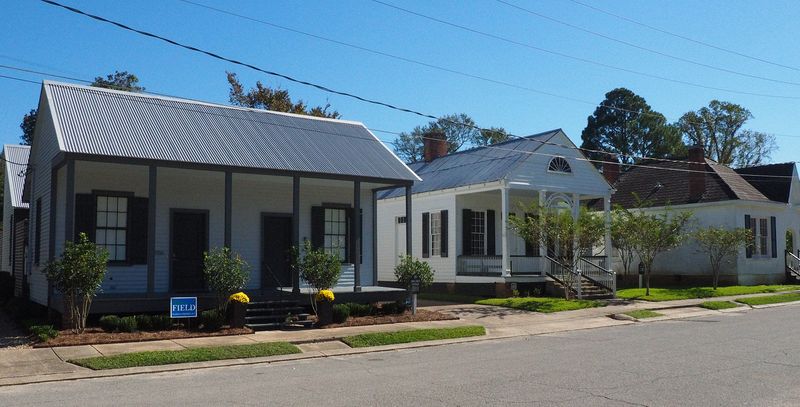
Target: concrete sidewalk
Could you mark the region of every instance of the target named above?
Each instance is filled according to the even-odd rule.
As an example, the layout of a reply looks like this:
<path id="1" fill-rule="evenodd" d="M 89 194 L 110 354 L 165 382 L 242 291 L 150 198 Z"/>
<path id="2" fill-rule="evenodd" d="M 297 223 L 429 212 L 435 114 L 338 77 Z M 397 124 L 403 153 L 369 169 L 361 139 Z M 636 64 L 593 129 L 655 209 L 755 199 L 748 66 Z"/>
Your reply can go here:
<path id="1" fill-rule="evenodd" d="M 666 302 L 618 301 L 609 306 L 546 314 L 499 307 L 470 304 L 433 306 L 425 308 L 448 313 L 461 318 L 457 320 L 407 323 L 292 331 L 266 331 L 249 335 L 209 337 L 113 344 L 31 349 L 0 349 L 0 386 L 49 381 L 147 373 L 281 361 L 441 345 L 446 344 L 544 334 L 638 323 L 636 321 L 611 319 L 609 315 L 644 309 L 656 310 L 665 315 L 642 322 L 721 314 L 722 312 L 704 309 L 696 306 L 710 299 L 692 299 Z M 304 353 L 274 357 L 228 360 L 100 371 L 93 371 L 65 362 L 71 359 L 155 350 L 179 350 L 188 348 L 260 343 L 282 341 L 298 344 Z M 466 325 L 483 325 L 487 331 L 487 336 L 448 340 L 423 342 L 367 348 L 351 349 L 339 340 L 344 337 L 363 333 L 384 332 L 413 329 L 465 326 Z M 720 301 L 774 294 L 770 293 L 713 298 Z M 744 306 L 723 311 L 725 312 L 745 312 L 753 308 Z"/>

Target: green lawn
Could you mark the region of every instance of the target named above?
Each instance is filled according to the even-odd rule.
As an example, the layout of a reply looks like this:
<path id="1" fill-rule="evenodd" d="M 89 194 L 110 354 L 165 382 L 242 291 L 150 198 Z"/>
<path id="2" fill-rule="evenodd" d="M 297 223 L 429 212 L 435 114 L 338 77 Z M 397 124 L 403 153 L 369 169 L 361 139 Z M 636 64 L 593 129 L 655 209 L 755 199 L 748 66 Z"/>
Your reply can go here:
<path id="1" fill-rule="evenodd" d="M 480 300 L 476 302 L 478 304 L 499 306 L 536 312 L 549 313 L 582 309 L 602 306 L 603 302 L 591 300 L 566 300 L 562 298 L 538 297 L 520 297 L 518 298 L 496 298 Z"/>
<path id="2" fill-rule="evenodd" d="M 421 329 L 381 333 L 370 333 L 346 337 L 342 339 L 343 342 L 354 348 L 395 344 L 446 339 L 450 339 L 485 335 L 485 327 L 476 325 L 474 326 L 468 326 L 451 328 Z"/>
<path id="3" fill-rule="evenodd" d="M 300 349 L 290 343 L 282 342 L 252 344 L 188 349 L 173 351 L 154 351 L 130 353 L 111 356 L 104 356 L 73 360 L 69 360 L 70 363 L 96 370 L 114 369 L 131 367 L 148 366 L 182 363 L 269 356 L 300 353 Z"/>
<path id="4" fill-rule="evenodd" d="M 800 290 L 800 285 L 760 285 L 756 286 L 734 286 L 718 287 L 716 291 L 709 287 L 677 288 L 650 288 L 650 296 L 645 296 L 645 288 L 640 289 L 636 288 L 618 290 L 617 293 L 618 298 L 627 299 L 635 299 L 651 301 L 666 301 L 687 299 L 742 295 L 750 294 L 779 292 L 783 291 Z"/>
<path id="5" fill-rule="evenodd" d="M 736 301 L 742 303 L 750 305 L 762 305 L 780 303 L 798 301 L 800 301 L 800 293 L 788 293 L 784 294 L 758 297 L 742 298 L 736 299 Z"/>
<path id="6" fill-rule="evenodd" d="M 632 317 L 638 319 L 643 319 L 656 317 L 663 316 L 663 314 L 649 310 L 636 310 L 632 311 L 626 312 L 624 314 Z"/>
<path id="7" fill-rule="evenodd" d="M 736 308 L 741 306 L 741 305 L 728 301 L 708 301 L 700 304 L 700 307 L 712 310 L 719 310 L 723 309 Z"/>

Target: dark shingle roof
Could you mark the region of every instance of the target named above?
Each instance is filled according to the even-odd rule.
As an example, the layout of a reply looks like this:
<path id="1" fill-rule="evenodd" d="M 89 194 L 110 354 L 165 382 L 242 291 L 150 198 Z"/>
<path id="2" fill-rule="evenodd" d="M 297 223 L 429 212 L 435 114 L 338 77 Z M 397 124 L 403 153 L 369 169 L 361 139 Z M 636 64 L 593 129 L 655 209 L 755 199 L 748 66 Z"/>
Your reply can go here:
<path id="1" fill-rule="evenodd" d="M 5 181 L 9 183 L 10 198 L 13 208 L 29 208 L 28 203 L 23 202 L 22 198 L 25 181 L 25 175 L 27 171 L 27 166 L 29 159 L 30 147 L 25 145 L 10 145 L 6 144 L 4 148 L 2 156 L 5 160 Z"/>
<path id="2" fill-rule="evenodd" d="M 416 175 L 361 123 L 304 116 L 206 103 L 188 100 L 44 81 L 44 87 L 50 101 L 61 149 L 66 152 L 117 157 L 296 172 L 379 178 L 391 180 L 416 181 Z"/>
<path id="3" fill-rule="evenodd" d="M 689 176 L 693 173 L 686 171 L 691 169 L 691 162 L 661 161 L 643 162 L 641 167 L 633 167 L 624 173 L 614 185 L 616 191 L 612 197 L 612 203 L 628 208 L 636 206 L 636 194 L 641 200 L 649 202 L 651 206 L 680 205 L 694 203 L 713 202 L 739 199 L 758 201 L 768 201 L 770 200 L 733 170 L 723 165 L 718 164 L 711 160 L 706 159 L 704 167 L 705 173 L 705 191 L 699 200 L 690 200 L 689 191 Z"/>
<path id="4" fill-rule="evenodd" d="M 787 163 L 783 163 L 755 166 L 736 169 L 736 173 L 743 175 L 748 182 L 771 200 L 789 203 L 790 191 L 795 164 L 793 161 Z"/>
<path id="5" fill-rule="evenodd" d="M 475 148 L 454 153 L 438 158 L 428 163 L 424 162 L 413 163 L 408 166 L 422 178 L 422 182 L 416 182 L 412 188 L 412 193 L 421 193 L 501 180 L 521 162 L 531 155 L 527 153 L 533 152 L 543 145 L 543 141 L 549 140 L 561 130 L 557 129 L 529 136 L 517 138 L 490 146 Z M 383 199 L 401 196 L 405 193 L 401 188 L 386 191 L 379 195 L 379 199 Z"/>

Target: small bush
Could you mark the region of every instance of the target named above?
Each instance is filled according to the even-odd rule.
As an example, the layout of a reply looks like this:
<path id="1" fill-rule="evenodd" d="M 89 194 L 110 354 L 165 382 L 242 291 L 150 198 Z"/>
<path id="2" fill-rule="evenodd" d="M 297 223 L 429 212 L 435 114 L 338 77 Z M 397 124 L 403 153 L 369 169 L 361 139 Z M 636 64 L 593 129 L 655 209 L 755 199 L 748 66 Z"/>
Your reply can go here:
<path id="1" fill-rule="evenodd" d="M 152 316 L 150 315 L 144 314 L 142 315 L 137 315 L 135 316 L 137 324 L 137 328 L 142 331 L 153 331 Z"/>
<path id="2" fill-rule="evenodd" d="M 168 330 L 172 329 L 173 322 L 169 315 L 163 314 L 161 315 L 155 315 L 151 316 L 151 321 L 153 331 L 161 331 Z"/>
<path id="3" fill-rule="evenodd" d="M 99 324 L 102 329 L 107 332 L 113 332 L 118 330 L 120 318 L 116 315 L 105 315 L 99 319 Z"/>
<path id="4" fill-rule="evenodd" d="M 359 317 L 368 316 L 374 314 L 375 308 L 370 304 L 349 303 L 345 305 L 347 305 L 349 309 L 349 315 L 355 317 Z"/>
<path id="5" fill-rule="evenodd" d="M 351 308 L 346 304 L 333 304 L 333 313 L 332 318 L 334 323 L 344 323 L 349 317 L 351 312 Z"/>
<path id="6" fill-rule="evenodd" d="M 203 329 L 213 331 L 219 330 L 223 326 L 225 322 L 225 314 L 221 311 L 217 309 L 210 310 L 204 311 L 201 314 L 201 322 Z"/>
<path id="7" fill-rule="evenodd" d="M 45 342 L 58 336 L 59 332 L 51 325 L 34 325 L 29 327 L 29 331 L 41 342 Z"/>
<path id="8" fill-rule="evenodd" d="M 136 332 L 138 328 L 136 316 L 127 316 L 119 319 L 118 326 L 118 330 L 121 332 Z"/>
<path id="9" fill-rule="evenodd" d="M 386 303 L 382 304 L 381 309 L 382 313 L 387 314 L 402 314 L 406 309 L 406 304 L 402 302 L 394 302 L 390 303 Z"/>

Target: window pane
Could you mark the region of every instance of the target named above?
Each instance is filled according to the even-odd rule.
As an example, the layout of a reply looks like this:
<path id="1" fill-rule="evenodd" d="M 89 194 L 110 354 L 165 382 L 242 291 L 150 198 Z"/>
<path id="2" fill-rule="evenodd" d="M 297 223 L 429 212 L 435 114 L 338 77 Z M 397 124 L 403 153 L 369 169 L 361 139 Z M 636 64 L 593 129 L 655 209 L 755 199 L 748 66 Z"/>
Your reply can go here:
<path id="1" fill-rule="evenodd" d="M 99 227 L 103 227 L 107 226 L 107 213 L 105 212 L 98 212 L 97 214 L 96 225 Z"/>
<path id="2" fill-rule="evenodd" d="M 117 216 L 117 227 L 123 228 L 127 227 L 127 213 L 118 213 Z"/>
<path id="3" fill-rule="evenodd" d="M 97 245 L 101 245 L 105 244 L 106 238 L 105 233 L 105 229 L 96 229 L 96 234 L 95 238 Z"/>
<path id="4" fill-rule="evenodd" d="M 103 196 L 98 196 L 97 199 L 97 210 L 100 211 L 106 211 L 107 209 L 107 197 Z"/>
<path id="5" fill-rule="evenodd" d="M 127 200 L 129 199 L 122 197 L 118 198 L 116 199 L 118 199 L 117 206 L 117 211 L 122 212 L 127 212 Z"/>
<path id="6" fill-rule="evenodd" d="M 116 256 L 117 256 L 116 260 L 124 261 L 126 258 L 126 247 L 124 246 L 116 246 Z"/>
<path id="7" fill-rule="evenodd" d="M 126 231 L 124 230 L 117 230 L 116 233 L 116 244 L 119 245 L 125 245 L 126 243 Z"/>

